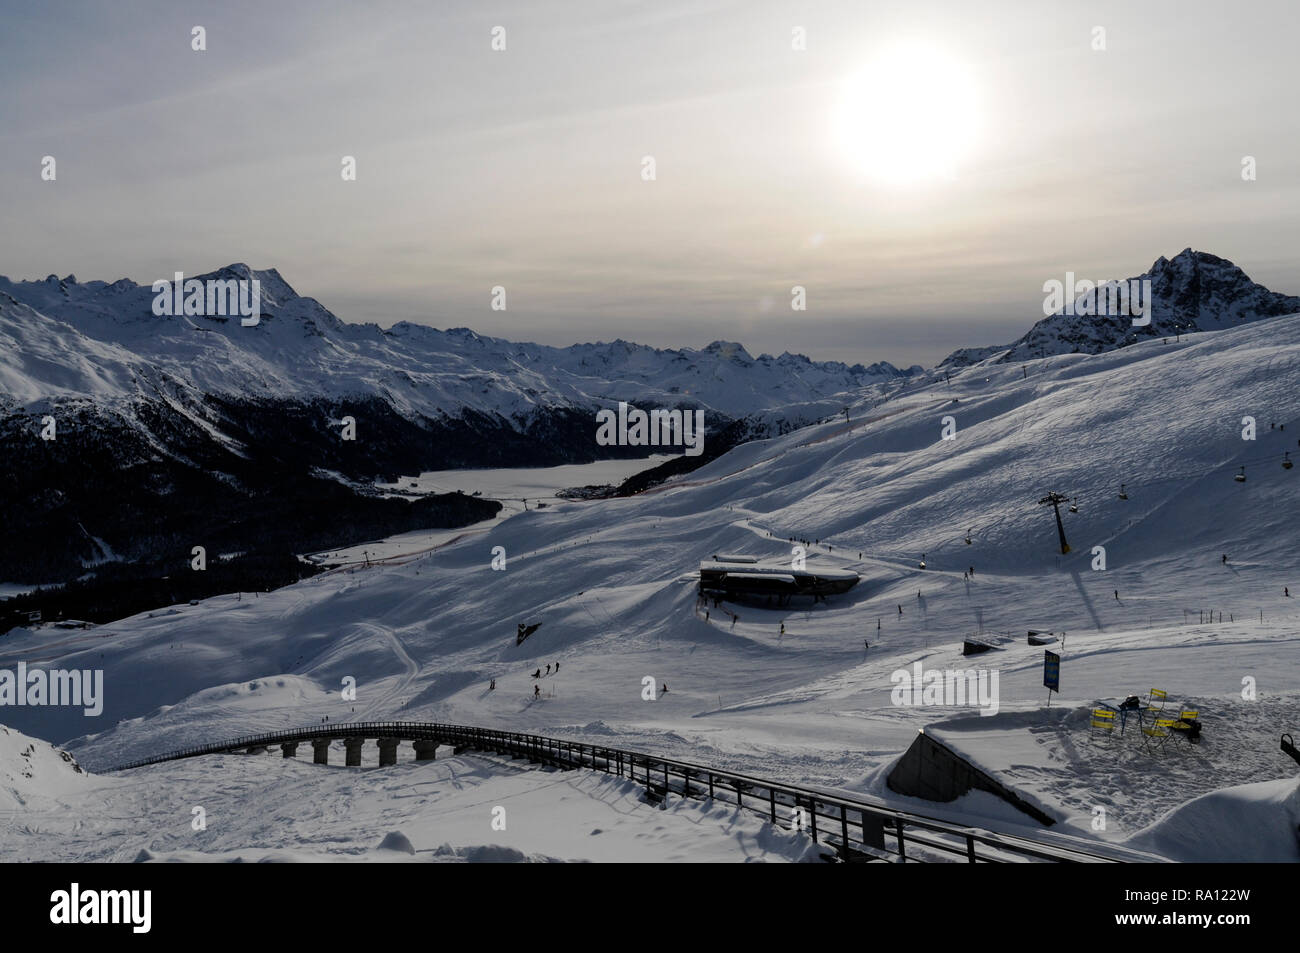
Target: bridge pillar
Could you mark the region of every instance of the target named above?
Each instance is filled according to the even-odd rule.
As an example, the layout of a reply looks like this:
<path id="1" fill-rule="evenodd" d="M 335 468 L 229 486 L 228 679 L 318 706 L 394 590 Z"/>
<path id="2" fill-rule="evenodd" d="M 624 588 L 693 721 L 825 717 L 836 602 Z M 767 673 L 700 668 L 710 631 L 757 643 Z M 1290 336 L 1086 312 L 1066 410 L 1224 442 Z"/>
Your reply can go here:
<path id="1" fill-rule="evenodd" d="M 292 758 L 296 757 L 296 752 L 299 742 L 287 742 L 281 744 L 282 756 L 284 758 Z"/>
<path id="2" fill-rule="evenodd" d="M 312 746 L 314 755 L 313 763 L 318 764 L 328 764 L 328 750 L 331 743 L 329 739 L 314 739 L 310 742 Z"/>
<path id="3" fill-rule="evenodd" d="M 430 740 L 416 740 L 413 742 L 415 753 L 415 760 L 418 762 L 435 760 L 438 743 Z"/>
<path id="4" fill-rule="evenodd" d="M 361 751 L 365 741 L 364 737 L 350 737 L 344 739 L 345 749 L 345 766 L 360 766 L 361 762 Z"/>
<path id="5" fill-rule="evenodd" d="M 397 762 L 397 750 L 400 740 L 396 738 L 390 738 L 384 737 L 376 740 L 379 747 L 379 766 L 384 766 L 395 765 Z"/>

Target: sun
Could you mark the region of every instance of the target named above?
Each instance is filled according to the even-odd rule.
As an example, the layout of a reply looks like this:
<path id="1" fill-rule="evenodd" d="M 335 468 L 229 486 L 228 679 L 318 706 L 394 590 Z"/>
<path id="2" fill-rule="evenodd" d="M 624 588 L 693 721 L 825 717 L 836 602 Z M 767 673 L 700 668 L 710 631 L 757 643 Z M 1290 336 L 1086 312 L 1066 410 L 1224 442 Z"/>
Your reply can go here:
<path id="1" fill-rule="evenodd" d="M 962 162 L 970 156 L 980 128 L 974 79 L 959 61 L 941 49 L 917 42 L 890 47 L 844 81 L 835 115 L 835 137 L 848 162 L 863 175 L 880 184 L 910 186 L 954 178 Z"/>

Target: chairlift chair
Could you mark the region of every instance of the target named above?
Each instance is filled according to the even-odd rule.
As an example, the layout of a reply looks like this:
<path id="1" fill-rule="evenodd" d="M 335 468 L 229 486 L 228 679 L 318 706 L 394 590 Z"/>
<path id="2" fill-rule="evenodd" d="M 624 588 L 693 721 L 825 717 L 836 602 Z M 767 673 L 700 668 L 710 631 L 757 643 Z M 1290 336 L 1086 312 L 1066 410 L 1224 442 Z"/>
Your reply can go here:
<path id="1" fill-rule="evenodd" d="M 1289 451 L 1284 453 L 1284 459 L 1282 463 L 1283 468 L 1288 470 L 1292 468 L 1293 464 L 1289 457 Z"/>
<path id="2" fill-rule="evenodd" d="M 1233 476 L 1236 482 L 1246 482 L 1246 477 L 1244 471 L 1244 466 L 1242 466 L 1239 473 Z"/>
<path id="3" fill-rule="evenodd" d="M 1069 513 L 1079 513 L 1079 508 L 1076 501 L 1072 498 L 1069 508 Z"/>
<path id="4" fill-rule="evenodd" d="M 968 532 L 965 537 L 965 542 L 968 546 L 972 544 L 972 540 L 971 531 L 968 530 Z"/>
<path id="5" fill-rule="evenodd" d="M 1128 500 L 1128 496 L 1126 492 L 1126 485 L 1122 483 L 1121 488 L 1119 495 L 1119 499 L 1124 500 Z"/>
<path id="6" fill-rule="evenodd" d="M 919 563 L 919 568 L 923 570 L 926 569 L 926 563 L 924 553 Z"/>

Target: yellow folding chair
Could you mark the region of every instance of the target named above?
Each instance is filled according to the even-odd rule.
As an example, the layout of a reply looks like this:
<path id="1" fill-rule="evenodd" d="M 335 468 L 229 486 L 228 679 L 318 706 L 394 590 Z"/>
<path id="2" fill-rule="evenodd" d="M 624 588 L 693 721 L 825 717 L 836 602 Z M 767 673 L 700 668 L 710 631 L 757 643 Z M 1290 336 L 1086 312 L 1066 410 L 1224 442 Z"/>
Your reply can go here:
<path id="1" fill-rule="evenodd" d="M 1163 711 L 1167 700 L 1167 691 L 1153 688 L 1149 692 L 1146 704 L 1142 710 L 1142 719 L 1144 723 L 1154 718 L 1158 718 Z"/>
<path id="2" fill-rule="evenodd" d="M 1095 739 L 1098 731 L 1103 732 L 1106 737 L 1112 737 L 1115 726 L 1116 710 L 1106 707 L 1099 707 L 1091 710 L 1091 726 L 1090 737 Z"/>
<path id="3" fill-rule="evenodd" d="M 1165 744 L 1173 734 L 1176 719 L 1170 717 L 1156 718 L 1154 724 L 1142 727 L 1144 742 L 1148 750 L 1153 750 Z"/>
<path id="4" fill-rule="evenodd" d="M 1180 712 L 1173 728 L 1186 738 L 1190 744 L 1198 741 L 1200 732 L 1199 717 L 1199 710 L 1185 706 L 1180 707 Z"/>

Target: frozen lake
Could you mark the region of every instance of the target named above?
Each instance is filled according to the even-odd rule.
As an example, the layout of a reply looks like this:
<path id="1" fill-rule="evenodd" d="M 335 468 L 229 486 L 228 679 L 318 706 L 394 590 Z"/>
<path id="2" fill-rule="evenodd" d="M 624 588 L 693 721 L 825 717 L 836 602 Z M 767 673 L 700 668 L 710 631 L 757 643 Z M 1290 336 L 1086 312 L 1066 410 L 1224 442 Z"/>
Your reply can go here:
<path id="1" fill-rule="evenodd" d="M 522 500 L 527 499 L 532 506 L 536 501 L 551 502 L 558 490 L 589 485 L 619 484 L 629 477 L 671 459 L 673 455 L 662 454 L 635 460 L 610 460 L 545 468 L 521 468 L 435 471 L 422 474 L 417 477 L 404 477 L 396 484 L 381 484 L 379 488 L 427 493 L 444 493 L 460 491 L 471 494 L 478 490 L 484 498 L 500 500 L 504 505 L 514 504 L 513 512 L 523 510 Z"/>
<path id="2" fill-rule="evenodd" d="M 503 508 L 495 519 L 455 529 L 420 530 L 376 541 L 367 542 L 343 549 L 312 554 L 308 558 L 320 564 L 335 566 L 411 556 L 445 544 L 464 535 L 481 533 L 505 519 L 541 502 L 554 504 L 558 490 L 589 485 L 618 484 L 629 477 L 671 459 L 673 455 L 661 454 L 635 460 L 611 460 L 544 468 L 516 468 L 433 471 L 414 476 L 404 476 L 394 484 L 378 484 L 379 489 L 405 493 L 448 493 L 461 491 L 471 495 L 477 490 L 483 498 L 499 500 Z"/>

